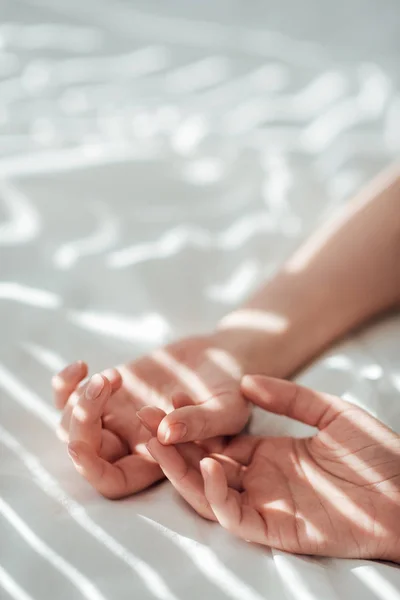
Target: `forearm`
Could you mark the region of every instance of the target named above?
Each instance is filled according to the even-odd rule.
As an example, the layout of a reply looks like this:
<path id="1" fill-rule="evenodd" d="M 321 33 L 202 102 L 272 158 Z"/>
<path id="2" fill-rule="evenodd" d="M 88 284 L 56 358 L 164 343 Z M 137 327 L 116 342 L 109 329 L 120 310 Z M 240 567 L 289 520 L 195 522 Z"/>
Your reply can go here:
<path id="1" fill-rule="evenodd" d="M 247 369 L 287 378 L 334 340 L 373 316 L 398 304 L 400 297 L 400 175 L 392 170 L 380 176 L 354 199 L 337 218 L 323 226 L 294 254 L 274 277 L 240 308 L 226 316 L 219 324 L 219 334 L 237 353 L 246 352 L 249 358 Z"/>

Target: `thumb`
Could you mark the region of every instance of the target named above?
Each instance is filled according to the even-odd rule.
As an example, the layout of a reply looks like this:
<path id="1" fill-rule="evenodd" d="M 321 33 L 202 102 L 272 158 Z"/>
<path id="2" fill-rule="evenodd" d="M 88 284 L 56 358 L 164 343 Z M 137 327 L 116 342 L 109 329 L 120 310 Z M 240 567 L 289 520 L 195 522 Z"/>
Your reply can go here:
<path id="1" fill-rule="evenodd" d="M 172 444 L 184 442 L 202 440 L 221 435 L 232 435 L 237 433 L 244 427 L 249 415 L 249 407 L 243 398 L 235 399 L 234 403 L 231 399 L 224 400 L 221 396 L 217 398 L 212 398 L 202 404 L 181 407 L 168 414 L 159 425 L 157 435 L 159 441 L 164 444 Z"/>
<path id="2" fill-rule="evenodd" d="M 260 407 L 273 413 L 284 415 L 322 430 L 340 414 L 349 407 L 348 403 L 335 396 L 315 391 L 301 386 L 293 382 L 257 375 L 257 376 L 244 376 L 241 381 L 241 390 L 244 396 Z"/>

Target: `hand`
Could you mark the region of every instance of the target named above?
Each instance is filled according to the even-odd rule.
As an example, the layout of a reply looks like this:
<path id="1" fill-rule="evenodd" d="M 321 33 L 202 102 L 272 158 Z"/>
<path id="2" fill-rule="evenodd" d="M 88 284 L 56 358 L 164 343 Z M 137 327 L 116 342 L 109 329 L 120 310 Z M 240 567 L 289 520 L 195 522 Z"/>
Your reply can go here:
<path id="1" fill-rule="evenodd" d="M 122 382 L 121 377 L 114 384 L 103 374 L 95 374 L 86 385 L 75 391 L 76 401 L 70 419 L 68 452 L 78 472 L 82 475 L 102 494 L 110 499 L 119 498 L 136 492 L 152 484 L 163 476 L 158 464 L 149 455 L 143 443 L 148 436 L 143 434 L 132 403 L 124 407 L 123 400 L 118 403 L 113 411 L 107 411 L 106 407 L 117 394 Z M 101 457 L 104 453 L 106 458 Z"/>
<path id="2" fill-rule="evenodd" d="M 170 413 L 161 423 L 158 431 L 159 439 L 165 443 L 175 443 L 180 433 L 182 440 L 211 438 L 219 434 L 232 434 L 241 430 L 249 417 L 249 406 L 240 391 L 240 379 L 242 371 L 239 361 L 230 356 L 215 335 L 183 340 L 168 346 L 130 364 L 103 372 L 104 390 L 96 400 L 87 398 L 87 394 L 91 395 L 88 382 L 82 383 L 88 372 L 87 366 L 82 362 L 73 363 L 52 379 L 56 405 L 63 410 L 59 435 L 64 441 L 71 442 L 71 454 L 78 469 L 100 493 L 111 498 L 118 498 L 135 492 L 163 477 L 160 468 L 154 469 L 154 461 L 149 462 L 149 457 L 143 445 L 150 437 L 146 428 L 142 426 L 136 415 L 137 411 L 144 406 L 156 406 Z M 113 478 L 106 476 L 110 471 L 105 462 L 119 469 L 123 465 L 123 479 L 117 477 L 115 469 Z M 207 449 L 218 449 L 221 440 L 207 441 Z M 127 476 L 130 466 L 135 469 Z"/>
<path id="3" fill-rule="evenodd" d="M 237 437 L 218 454 L 193 462 L 186 459 L 181 446 L 165 447 L 153 436 L 147 447 L 174 486 L 200 515 L 217 521 L 225 528 L 244 539 L 290 552 L 330 556 L 385 559 L 400 562 L 400 436 L 395 433 L 361 409 L 338 398 L 312 391 L 292 383 L 259 376 L 244 378 L 241 386 L 244 394 L 255 403 L 271 412 L 285 415 L 318 428 L 318 434 L 305 439 L 244 436 Z M 160 415 L 149 409 L 142 409 L 141 414 L 151 431 Z"/>

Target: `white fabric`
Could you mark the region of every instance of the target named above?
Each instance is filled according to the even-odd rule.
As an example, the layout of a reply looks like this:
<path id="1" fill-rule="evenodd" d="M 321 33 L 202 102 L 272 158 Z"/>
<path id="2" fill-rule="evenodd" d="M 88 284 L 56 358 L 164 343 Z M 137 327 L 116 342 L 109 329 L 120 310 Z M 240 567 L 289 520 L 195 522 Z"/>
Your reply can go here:
<path id="1" fill-rule="evenodd" d="M 400 15 L 397 1 L 287 2 L 192 1 L 0 0 L 0 396 L 1 400 L 0 535 L 0 598 L 47 600 L 200 599 L 275 600 L 400 599 L 400 571 L 394 566 L 366 561 L 315 559 L 292 556 L 247 544 L 193 514 L 166 483 L 125 501 L 113 504 L 99 497 L 76 473 L 53 432 L 57 417 L 48 388 L 51 374 L 73 359 L 84 358 L 94 370 L 130 359 L 172 338 L 208 329 L 282 261 L 307 233 L 400 151 L 400 101 L 398 77 Z M 400 432 L 400 318 L 394 315 L 347 340 L 316 363 L 301 379 L 308 385 L 342 395 L 363 406 Z M 302 432 L 297 425 L 257 413 L 256 430 Z"/>

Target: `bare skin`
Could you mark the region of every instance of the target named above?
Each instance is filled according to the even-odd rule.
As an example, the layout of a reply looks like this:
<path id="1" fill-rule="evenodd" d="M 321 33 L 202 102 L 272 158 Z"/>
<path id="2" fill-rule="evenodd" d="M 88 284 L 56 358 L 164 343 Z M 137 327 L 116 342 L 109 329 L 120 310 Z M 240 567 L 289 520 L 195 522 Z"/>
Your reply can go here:
<path id="1" fill-rule="evenodd" d="M 400 562 L 400 436 L 361 409 L 338 398 L 310 390 L 289 382 L 261 376 L 248 377 L 242 380 L 242 392 L 253 402 L 271 412 L 285 415 L 318 428 L 318 434 L 308 438 L 239 436 L 227 444 L 221 452 L 210 455 L 190 454 L 189 444 L 166 447 L 153 436 L 148 445 L 149 451 L 177 490 L 202 517 L 217 521 L 225 528 L 244 539 L 289 552 L 328 556 L 385 559 Z M 141 411 L 142 419 L 155 436 L 162 411 L 148 408 Z"/>
<path id="2" fill-rule="evenodd" d="M 72 442 L 70 448 L 76 467 L 99 492 L 110 498 L 122 497 L 144 488 L 164 476 L 160 466 L 147 453 L 144 446 L 151 436 L 135 415 L 142 407 L 156 407 L 163 412 L 157 427 L 158 442 L 165 445 L 202 440 L 205 454 L 223 448 L 220 436 L 240 433 L 249 416 L 249 405 L 240 387 L 240 380 L 243 374 L 262 374 L 288 378 L 334 340 L 369 318 L 400 305 L 400 177 L 393 171 L 382 176 L 356 198 L 342 214 L 315 234 L 282 268 L 273 279 L 265 285 L 243 306 L 224 318 L 213 333 L 207 336 L 182 340 L 134 362 L 103 373 L 110 387 L 110 394 L 103 392 L 96 417 L 95 445 L 85 438 L 84 428 L 76 426 L 79 419 L 84 425 L 85 417 L 73 408 L 85 396 L 87 384 L 79 387 L 88 370 L 84 363 L 75 363 L 53 379 L 53 386 L 56 403 L 63 412 L 59 434 L 64 440 Z M 293 457 L 301 447 L 287 447 Z M 106 470 L 111 477 L 102 478 Z M 194 449 L 198 458 L 198 443 Z"/>
<path id="3" fill-rule="evenodd" d="M 215 420 L 215 430 L 209 428 L 208 440 L 203 440 L 204 447 L 210 450 L 218 448 L 221 442 L 216 433 L 233 434 L 242 429 L 249 417 L 250 407 L 240 391 L 241 369 L 232 374 L 220 368 L 213 360 L 215 353 L 222 352 L 214 338 L 207 336 L 180 341 L 131 364 L 94 375 L 89 381 L 79 386 L 80 382 L 86 377 L 88 369 L 85 363 L 80 362 L 68 367 L 54 378 L 53 385 L 56 405 L 64 410 L 59 430 L 59 437 L 68 442 L 79 440 L 86 441 L 110 472 L 117 474 L 108 480 L 98 480 L 95 457 L 91 458 L 93 473 L 88 468 L 81 472 L 100 493 L 110 498 L 117 498 L 137 492 L 163 477 L 162 471 L 147 453 L 144 444 L 151 437 L 137 416 L 137 411 L 146 406 L 157 406 L 167 412 L 180 407 L 180 397 L 189 393 L 193 400 L 192 406 L 182 406 L 181 412 L 189 412 L 186 422 L 199 439 L 203 438 L 202 431 L 206 424 L 207 411 L 223 410 L 227 414 L 222 428 Z M 85 407 L 93 404 L 97 407 L 95 428 L 92 420 L 87 425 Z"/>

